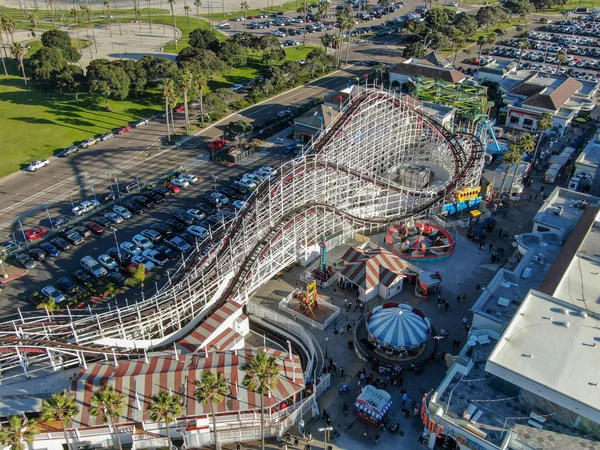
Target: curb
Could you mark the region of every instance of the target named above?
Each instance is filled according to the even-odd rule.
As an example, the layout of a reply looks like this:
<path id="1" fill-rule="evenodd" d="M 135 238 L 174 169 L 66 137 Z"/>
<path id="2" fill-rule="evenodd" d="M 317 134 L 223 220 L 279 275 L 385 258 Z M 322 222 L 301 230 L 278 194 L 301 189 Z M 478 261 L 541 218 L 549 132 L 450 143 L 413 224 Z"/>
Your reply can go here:
<path id="1" fill-rule="evenodd" d="M 7 283 L 8 282 L 19 278 L 29 273 L 29 271 L 30 270 L 26 269 L 24 271 L 18 274 L 11 277 L 9 277 L 5 279 L 0 279 L 3 283 Z"/>

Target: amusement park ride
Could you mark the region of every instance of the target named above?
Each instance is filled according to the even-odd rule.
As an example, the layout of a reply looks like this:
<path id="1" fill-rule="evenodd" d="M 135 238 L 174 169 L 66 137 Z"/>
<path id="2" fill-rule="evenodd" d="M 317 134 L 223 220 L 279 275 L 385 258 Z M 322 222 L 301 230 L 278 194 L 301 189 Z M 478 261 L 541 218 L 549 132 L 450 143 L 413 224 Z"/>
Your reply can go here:
<path id="1" fill-rule="evenodd" d="M 318 309 L 325 311 L 327 310 L 321 305 L 322 301 L 319 296 L 317 291 L 317 287 L 316 280 L 311 281 L 313 282 L 308 283 L 304 292 L 298 291 L 296 295 L 299 301 L 298 305 L 295 310 L 302 313 L 306 316 L 312 315 L 316 319 L 314 311 Z"/>

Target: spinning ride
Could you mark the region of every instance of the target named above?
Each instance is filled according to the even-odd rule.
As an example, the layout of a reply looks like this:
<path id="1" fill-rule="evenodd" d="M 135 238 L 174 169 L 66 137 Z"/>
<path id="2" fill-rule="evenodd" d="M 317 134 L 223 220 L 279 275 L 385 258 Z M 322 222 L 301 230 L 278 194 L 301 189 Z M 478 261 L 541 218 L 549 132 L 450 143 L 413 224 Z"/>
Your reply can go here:
<path id="1" fill-rule="evenodd" d="M 455 242 L 451 235 L 444 228 L 424 222 L 416 223 L 412 220 L 409 220 L 406 226 L 402 226 L 394 227 L 388 230 L 386 237 L 386 242 L 389 248 L 397 255 L 406 260 L 427 262 L 438 261 L 446 258 L 452 254 L 454 250 Z"/>

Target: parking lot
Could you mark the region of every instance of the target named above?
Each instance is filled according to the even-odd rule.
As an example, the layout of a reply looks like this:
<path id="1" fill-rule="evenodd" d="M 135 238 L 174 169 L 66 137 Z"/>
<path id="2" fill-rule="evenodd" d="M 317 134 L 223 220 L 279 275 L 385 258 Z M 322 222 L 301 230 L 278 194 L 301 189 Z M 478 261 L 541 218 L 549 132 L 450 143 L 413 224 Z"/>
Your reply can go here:
<path id="1" fill-rule="evenodd" d="M 176 209 L 187 210 L 197 208 L 199 204 L 209 206 L 202 196 L 208 192 L 223 190 L 229 193 L 229 204 L 222 207 L 227 211 L 236 211 L 232 204 L 236 199 L 234 195 L 244 198 L 240 193 L 227 191 L 228 187 L 245 173 L 252 172 L 263 166 L 278 166 L 283 159 L 292 156 L 284 154 L 282 146 L 275 146 L 271 149 L 251 156 L 244 160 L 242 164 L 226 168 L 226 176 L 222 175 L 211 177 L 208 173 L 224 173 L 214 169 L 223 167 L 211 162 L 207 162 L 195 172 L 204 177 L 166 198 L 161 202 L 146 209 L 142 214 L 136 215 L 133 210 L 130 218 L 125 219 L 118 223 L 111 223 L 103 216 L 114 211 L 115 202 L 109 202 L 79 216 L 73 221 L 61 226 L 63 231 L 55 235 L 74 242 L 63 230 L 78 226 L 84 226 L 91 221 L 104 222 L 103 232 L 99 233 L 92 231 L 85 241 L 77 245 L 72 245 L 67 251 L 60 251 L 60 245 L 53 246 L 61 253 L 53 257 L 55 250 L 46 245 L 46 250 L 41 250 L 39 243 L 34 240 L 15 253 L 9 260 L 18 265 L 24 265 L 15 261 L 15 254 L 43 253 L 45 259 L 39 262 L 25 275 L 6 284 L 0 295 L 3 299 L 0 305 L 0 311 L 11 314 L 17 306 L 23 310 L 35 308 L 34 300 L 39 301 L 42 297 L 32 298 L 32 294 L 49 285 L 56 286 L 56 282 L 63 277 L 69 277 L 79 286 L 79 290 L 96 291 L 73 277 L 74 272 L 83 269 L 79 261 L 87 256 L 97 259 L 101 254 L 105 254 L 110 248 L 114 248 L 112 255 L 116 261 L 115 253 L 127 254 L 125 242 L 131 242 L 133 238 L 144 230 L 149 230 L 153 224 L 174 220 L 180 223 L 180 230 L 176 230 L 168 239 L 175 235 L 182 236 L 188 244 L 195 245 L 195 236 L 185 230 L 192 224 L 175 218 L 173 213 Z M 163 266 L 156 265 L 144 287 L 145 294 L 149 295 L 153 293 L 169 280 L 169 274 L 179 261 L 180 257 L 176 256 Z M 125 292 L 117 296 L 115 301 L 125 302 L 128 296 L 135 301 L 140 295 L 138 288 L 125 288 Z M 121 185 L 122 200 L 118 204 L 125 205 L 132 196 L 139 195 L 136 185 L 130 185 L 131 194 L 125 194 L 126 185 Z M 193 224 L 205 227 L 221 225 L 198 217 L 193 219 Z M 107 282 L 103 276 L 102 280 L 94 280 L 94 285 L 104 286 Z M 91 307 L 106 307 L 107 299 Z M 156 246 L 165 245 L 162 237 Z M 243 207 L 243 203 L 237 203 L 238 207 Z"/>
<path id="2" fill-rule="evenodd" d="M 521 69 L 536 70 L 545 73 L 566 76 L 582 80 L 595 81 L 600 80 L 600 15 L 589 15 L 554 23 L 550 23 L 538 26 L 535 30 L 527 33 L 527 49 L 520 50 L 521 42 L 519 38 L 506 39 L 500 42 L 488 52 L 493 59 L 506 58 L 517 60 L 521 59 Z M 564 52 L 565 56 L 564 61 L 560 61 L 559 52 Z"/>

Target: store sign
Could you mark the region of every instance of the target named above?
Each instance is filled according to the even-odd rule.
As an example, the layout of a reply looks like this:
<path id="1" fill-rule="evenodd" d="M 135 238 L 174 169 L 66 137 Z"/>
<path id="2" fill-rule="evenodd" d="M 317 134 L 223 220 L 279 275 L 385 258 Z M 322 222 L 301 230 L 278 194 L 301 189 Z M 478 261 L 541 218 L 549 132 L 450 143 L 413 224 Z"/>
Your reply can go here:
<path id="1" fill-rule="evenodd" d="M 487 450 L 487 448 L 465 436 L 457 432 L 453 429 L 447 429 L 445 434 L 450 437 L 451 437 L 459 444 L 461 449 L 483 450 Z"/>

